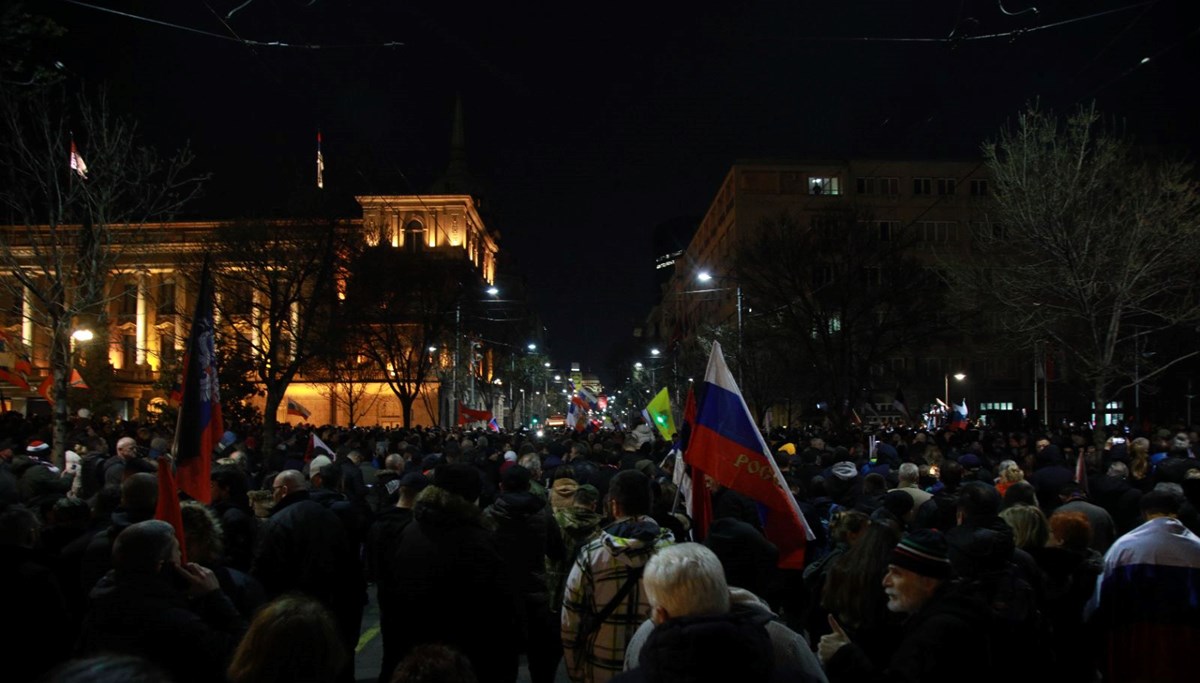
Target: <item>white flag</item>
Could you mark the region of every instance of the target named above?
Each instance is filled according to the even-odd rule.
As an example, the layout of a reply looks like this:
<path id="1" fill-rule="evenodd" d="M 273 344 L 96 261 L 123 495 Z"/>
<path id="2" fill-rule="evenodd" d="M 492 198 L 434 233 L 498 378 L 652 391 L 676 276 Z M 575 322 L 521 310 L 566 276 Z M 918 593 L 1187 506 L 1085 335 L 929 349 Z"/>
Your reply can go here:
<path id="1" fill-rule="evenodd" d="M 87 179 L 87 166 L 82 157 L 78 152 L 73 137 L 70 144 L 70 162 L 69 160 L 70 169 L 78 174 L 83 179 Z"/>

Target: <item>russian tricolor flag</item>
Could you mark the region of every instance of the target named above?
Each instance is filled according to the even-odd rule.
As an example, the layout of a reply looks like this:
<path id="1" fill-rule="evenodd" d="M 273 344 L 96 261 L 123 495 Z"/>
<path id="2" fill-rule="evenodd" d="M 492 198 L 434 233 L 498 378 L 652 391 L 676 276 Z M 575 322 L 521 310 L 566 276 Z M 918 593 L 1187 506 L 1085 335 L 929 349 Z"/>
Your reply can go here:
<path id="1" fill-rule="evenodd" d="M 780 556 L 779 567 L 799 569 L 803 567 L 806 542 L 814 539 L 780 470 L 755 424 L 748 408 L 725 362 L 719 343 L 714 343 L 704 381 L 698 389 L 695 421 L 684 460 L 726 487 L 750 497 L 757 502 L 766 537 L 777 546 Z"/>

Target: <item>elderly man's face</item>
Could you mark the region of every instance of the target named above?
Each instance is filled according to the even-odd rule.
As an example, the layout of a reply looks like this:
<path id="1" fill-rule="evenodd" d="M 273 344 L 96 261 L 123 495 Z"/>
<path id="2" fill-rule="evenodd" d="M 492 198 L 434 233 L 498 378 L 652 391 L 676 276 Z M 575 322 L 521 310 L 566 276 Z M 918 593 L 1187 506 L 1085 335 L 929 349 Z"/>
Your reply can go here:
<path id="1" fill-rule="evenodd" d="M 117 445 L 117 452 L 119 456 L 127 460 L 134 458 L 136 455 L 136 443 L 131 440 L 129 441 L 123 441 Z"/>
<path id="2" fill-rule="evenodd" d="M 281 475 L 276 478 L 273 483 L 273 489 L 272 494 L 274 502 L 277 503 L 285 497 L 287 493 L 287 488 Z"/>
<path id="3" fill-rule="evenodd" d="M 883 580 L 883 586 L 888 599 L 887 606 L 888 610 L 896 613 L 911 614 L 920 610 L 934 594 L 942 582 L 937 579 L 927 577 L 907 569 L 890 564 Z"/>

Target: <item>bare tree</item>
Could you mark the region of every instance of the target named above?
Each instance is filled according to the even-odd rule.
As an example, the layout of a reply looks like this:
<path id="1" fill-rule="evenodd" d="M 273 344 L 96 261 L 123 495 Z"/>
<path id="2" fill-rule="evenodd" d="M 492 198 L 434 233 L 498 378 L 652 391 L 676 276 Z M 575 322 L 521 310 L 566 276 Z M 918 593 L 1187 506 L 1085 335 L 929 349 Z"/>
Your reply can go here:
<path id="1" fill-rule="evenodd" d="M 467 261 L 434 258 L 424 254 L 408 254 L 380 245 L 367 250 L 352 268 L 353 274 L 346 307 L 352 324 L 364 337 L 363 351 L 401 404 L 404 426 L 411 427 L 413 404 L 437 381 L 439 369 L 454 383 L 453 373 L 462 387 L 468 381 L 466 357 L 470 346 L 461 341 L 473 302 L 463 294 L 478 278 Z"/>
<path id="2" fill-rule="evenodd" d="M 151 220 L 168 219 L 199 191 L 202 178 L 185 175 L 192 156 L 186 147 L 170 158 L 161 158 L 152 150 L 139 144 L 136 123 L 113 113 L 103 93 L 94 101 L 82 96 L 73 100 L 57 88 L 14 93 L 11 89 L 0 91 L 0 202 L 7 227 L 0 231 L 0 266 L 5 276 L 0 280 L 16 300 L 25 302 L 24 314 L 36 327 L 45 330 L 54 397 L 54 458 L 62 459 L 66 435 L 73 330 L 81 323 L 107 330 L 106 308 L 114 275 L 138 253 L 142 225 Z M 77 148 L 87 164 L 87 173 L 68 167 L 72 142 L 71 121 L 77 122 Z"/>
<path id="3" fill-rule="evenodd" d="M 271 452 L 274 447 L 277 412 L 291 382 L 323 350 L 337 307 L 337 283 L 346 250 L 351 249 L 356 234 L 336 220 L 311 220 L 303 221 L 241 221 L 216 229 L 207 244 L 218 265 L 217 287 L 218 336 L 251 366 L 254 378 L 262 385 L 265 396 L 263 416 L 263 452 Z"/>
<path id="4" fill-rule="evenodd" d="M 765 220 L 740 244 L 734 261 L 748 304 L 759 318 L 756 334 L 764 344 L 773 339 L 790 349 L 788 363 L 774 363 L 775 376 L 787 376 L 783 371 L 790 364 L 797 388 L 808 384 L 817 399 L 827 404 L 835 423 L 844 424 L 851 406 L 858 406 L 871 388 L 879 368 L 892 356 L 920 342 L 934 341 L 947 327 L 929 312 L 937 310 L 940 287 L 935 273 L 918 262 L 915 253 L 915 239 L 905 227 L 889 224 L 880 226 L 852 208 L 815 214 L 807 225 L 790 212 Z M 747 364 L 754 363 L 764 399 L 779 398 L 787 392 L 772 384 L 772 360 L 744 352 Z"/>
<path id="5" fill-rule="evenodd" d="M 1200 256 L 1190 247 L 1200 235 L 1200 197 L 1191 165 L 1146 157 L 1102 121 L 1094 106 L 1082 107 L 1064 120 L 1033 105 L 983 148 L 995 187 L 988 228 L 973 235 L 976 258 L 971 266 L 951 274 L 962 304 L 997 312 L 1007 338 L 1028 348 L 1045 341 L 1064 351 L 1073 374 L 1081 379 L 1099 412 L 1114 395 L 1200 353 L 1193 348 L 1157 354 L 1153 367 L 1141 354 L 1159 333 L 1200 321 L 1200 301 L 1197 297 Z"/>
<path id="6" fill-rule="evenodd" d="M 369 413 L 378 401 L 379 395 L 375 378 L 377 374 L 375 366 L 367 355 L 362 353 L 362 347 L 351 344 L 343 344 L 333 348 L 331 353 L 325 354 L 314 363 L 314 369 L 307 373 L 311 379 L 322 383 L 318 390 L 322 396 L 333 401 L 336 406 L 344 410 L 350 427 L 354 426 Z"/>

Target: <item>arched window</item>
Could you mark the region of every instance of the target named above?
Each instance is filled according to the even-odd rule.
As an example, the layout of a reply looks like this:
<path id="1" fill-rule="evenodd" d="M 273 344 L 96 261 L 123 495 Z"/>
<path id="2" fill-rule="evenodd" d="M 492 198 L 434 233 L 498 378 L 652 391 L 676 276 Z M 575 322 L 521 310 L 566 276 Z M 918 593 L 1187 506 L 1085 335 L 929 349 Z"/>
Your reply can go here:
<path id="1" fill-rule="evenodd" d="M 424 245 L 425 231 L 423 224 L 419 220 L 413 219 L 408 222 L 405 226 L 405 244 L 409 251 L 421 251 Z"/>

